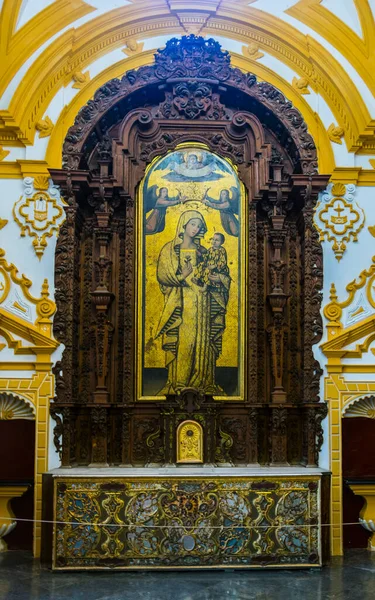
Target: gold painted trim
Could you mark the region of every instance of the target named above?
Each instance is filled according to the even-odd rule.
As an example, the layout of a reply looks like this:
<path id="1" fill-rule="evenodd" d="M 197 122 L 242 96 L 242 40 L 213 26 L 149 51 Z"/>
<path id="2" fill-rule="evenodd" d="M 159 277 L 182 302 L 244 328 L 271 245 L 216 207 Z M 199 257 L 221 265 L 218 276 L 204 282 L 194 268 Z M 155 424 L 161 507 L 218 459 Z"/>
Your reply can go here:
<path id="1" fill-rule="evenodd" d="M 48 105 L 61 86 L 70 83 L 73 73 L 89 67 L 92 62 L 109 51 L 122 46 L 130 39 L 143 39 L 159 35 L 184 33 L 182 25 L 184 16 L 157 0 L 148 0 L 116 9 L 94 19 L 78 28 L 62 33 L 35 61 L 14 94 L 8 110 L 0 111 L 0 121 L 3 133 L 11 134 L 25 143 L 32 143 L 35 135 L 35 123 L 43 117 Z M 261 51 L 267 52 L 281 60 L 301 77 L 309 80 L 312 89 L 322 95 L 330 107 L 339 126 L 345 130 L 345 140 L 350 151 L 361 151 L 370 141 L 375 145 L 375 123 L 356 87 L 338 61 L 333 58 L 327 50 L 313 39 L 300 33 L 298 29 L 264 11 L 223 0 L 217 10 L 207 20 L 207 14 L 197 10 L 197 16 L 204 16 L 201 26 L 203 34 L 223 35 L 246 44 L 257 44 Z M 56 21 L 56 34 L 61 25 Z"/>

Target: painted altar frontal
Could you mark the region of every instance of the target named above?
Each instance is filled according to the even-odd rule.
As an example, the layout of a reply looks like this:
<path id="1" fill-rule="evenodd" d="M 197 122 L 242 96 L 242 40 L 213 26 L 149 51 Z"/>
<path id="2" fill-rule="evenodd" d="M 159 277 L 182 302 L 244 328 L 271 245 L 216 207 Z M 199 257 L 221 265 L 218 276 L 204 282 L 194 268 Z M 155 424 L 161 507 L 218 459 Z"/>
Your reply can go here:
<path id="1" fill-rule="evenodd" d="M 50 524 L 44 523 L 44 535 L 53 537 L 52 556 L 45 556 L 44 561 L 51 562 L 54 570 L 97 569 L 253 568 L 258 567 L 318 567 L 322 565 L 324 540 L 328 527 L 322 527 L 323 505 L 327 478 L 320 469 L 279 468 L 237 469 L 224 469 L 190 467 L 186 468 L 135 469 L 58 469 L 44 476 L 52 502 L 45 506 L 44 520 L 53 522 L 53 533 Z"/>

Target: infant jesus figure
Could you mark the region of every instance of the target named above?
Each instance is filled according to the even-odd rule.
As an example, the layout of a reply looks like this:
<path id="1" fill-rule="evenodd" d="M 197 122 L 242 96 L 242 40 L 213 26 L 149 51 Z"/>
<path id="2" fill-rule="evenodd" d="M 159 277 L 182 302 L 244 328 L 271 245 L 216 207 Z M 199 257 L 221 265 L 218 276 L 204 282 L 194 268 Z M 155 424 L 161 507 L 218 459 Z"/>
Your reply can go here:
<path id="1" fill-rule="evenodd" d="M 203 260 L 197 267 L 192 282 L 201 287 L 209 286 L 211 289 L 213 288 L 219 291 L 229 290 L 230 281 L 229 270 L 227 263 L 227 253 L 223 245 L 225 241 L 225 236 L 220 232 L 216 232 L 211 239 L 211 246 L 204 255 Z"/>

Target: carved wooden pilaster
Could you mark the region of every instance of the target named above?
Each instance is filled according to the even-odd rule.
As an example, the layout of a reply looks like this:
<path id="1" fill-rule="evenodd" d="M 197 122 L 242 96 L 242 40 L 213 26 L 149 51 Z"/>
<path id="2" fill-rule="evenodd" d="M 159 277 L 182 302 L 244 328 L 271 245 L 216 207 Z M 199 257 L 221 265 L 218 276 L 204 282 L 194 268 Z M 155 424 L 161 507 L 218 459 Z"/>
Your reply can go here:
<path id="1" fill-rule="evenodd" d="M 283 201 L 283 195 L 278 184 L 276 198 L 271 200 L 271 208 L 272 212 L 270 219 L 272 226 L 269 233 L 273 251 L 269 266 L 271 285 L 271 290 L 268 295 L 268 299 L 272 312 L 272 322 L 268 329 L 271 346 L 272 361 L 273 387 L 271 395 L 272 402 L 276 404 L 281 404 L 286 402 L 286 393 L 283 382 L 284 374 L 284 333 L 286 329 L 286 325 L 284 313 L 288 297 L 284 288 L 285 278 L 286 264 L 282 257 L 287 233 L 284 227 L 285 216 L 281 214 L 283 209 L 280 206 Z"/>
<path id="2" fill-rule="evenodd" d="M 250 408 L 248 413 L 249 421 L 249 432 L 248 436 L 249 440 L 249 447 L 248 464 L 253 465 L 259 464 L 258 461 L 258 410 L 255 408 Z"/>
<path id="3" fill-rule="evenodd" d="M 256 403 L 258 399 L 257 380 L 258 348 L 257 329 L 258 309 L 257 305 L 258 301 L 258 273 L 257 250 L 257 225 L 256 204 L 252 201 L 249 206 L 249 248 L 248 263 L 249 267 L 248 288 L 248 381 L 247 398 L 249 402 Z"/>
<path id="4" fill-rule="evenodd" d="M 104 407 L 95 407 L 91 409 L 91 464 L 88 466 L 108 466 L 107 459 L 107 409 Z"/>
<path id="5" fill-rule="evenodd" d="M 313 223 L 314 209 L 320 191 L 324 190 L 328 182 L 328 177 L 323 175 L 316 175 L 308 177 L 301 175 L 293 175 L 294 185 L 299 188 L 304 198 L 304 207 L 302 212 L 304 221 L 303 236 L 304 302 L 303 343 L 303 401 L 307 403 L 319 401 L 320 378 L 323 372 L 318 361 L 314 357 L 313 346 L 321 340 L 323 330 L 320 309 L 322 300 L 323 274 L 323 254 L 318 232 Z"/>
<path id="6" fill-rule="evenodd" d="M 124 374 L 123 385 L 123 399 L 125 403 L 131 403 L 134 399 L 134 366 L 135 362 L 133 336 L 135 324 L 133 315 L 134 299 L 134 277 L 135 239 L 135 231 L 134 227 L 135 221 L 135 213 L 134 202 L 132 198 L 126 197 L 125 246 L 125 267 L 124 284 L 125 288 L 124 301 L 124 319 L 123 323 L 124 331 L 124 347 L 123 370 Z"/>
<path id="7" fill-rule="evenodd" d="M 59 369 L 64 383 L 60 380 L 57 389 L 56 401 L 69 403 L 74 401 L 74 372 L 73 368 L 74 356 L 74 348 L 77 338 L 76 321 L 77 317 L 76 294 L 76 228 L 77 206 L 71 184 L 62 189 L 63 196 L 70 204 L 64 207 L 67 218 L 61 227 L 55 253 L 55 300 L 59 308 L 54 318 L 53 330 L 55 338 L 65 346 Z"/>
<path id="8" fill-rule="evenodd" d="M 287 464 L 287 426 L 288 412 L 287 408 L 281 407 L 276 407 L 271 409 L 271 465 L 275 466 Z"/>
<path id="9" fill-rule="evenodd" d="M 107 385 L 107 379 L 109 364 L 109 355 L 114 327 L 108 318 L 108 309 L 113 299 L 113 295 L 109 289 L 109 278 L 111 265 L 111 261 L 108 255 L 109 249 L 109 245 L 112 235 L 109 225 L 111 215 L 109 210 L 96 211 L 97 225 L 95 229 L 95 239 L 98 257 L 96 261 L 97 273 L 97 285 L 95 290 L 91 294 L 91 298 L 96 312 L 96 316 L 94 325 L 95 329 L 96 349 L 96 386 L 93 396 L 94 403 L 108 403 L 109 399 L 109 393 Z"/>
<path id="10" fill-rule="evenodd" d="M 74 454 L 74 416 L 72 413 L 72 409 L 66 407 L 61 409 L 62 425 L 62 442 L 61 465 L 63 467 L 71 467 L 75 457 Z"/>
<path id="11" fill-rule="evenodd" d="M 127 411 L 123 411 L 121 421 L 121 428 L 122 434 L 121 438 L 122 448 L 122 453 L 121 466 L 131 466 L 131 433 L 130 429 L 131 425 L 131 419 L 130 415 Z"/>

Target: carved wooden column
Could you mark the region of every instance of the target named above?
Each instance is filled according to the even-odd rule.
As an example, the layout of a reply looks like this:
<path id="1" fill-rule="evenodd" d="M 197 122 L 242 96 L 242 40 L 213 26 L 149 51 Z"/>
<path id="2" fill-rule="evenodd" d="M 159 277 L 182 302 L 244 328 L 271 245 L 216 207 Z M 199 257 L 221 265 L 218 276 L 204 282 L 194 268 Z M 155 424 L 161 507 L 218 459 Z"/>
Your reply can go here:
<path id="1" fill-rule="evenodd" d="M 286 402 L 286 393 L 283 383 L 284 359 L 284 333 L 287 326 L 285 320 L 284 310 L 287 302 L 288 296 L 285 292 L 284 285 L 286 264 L 282 256 L 282 252 L 284 248 L 287 232 L 284 226 L 285 216 L 285 205 L 287 197 L 288 188 L 283 185 L 278 181 L 272 185 L 269 194 L 270 209 L 269 212 L 271 227 L 269 233 L 273 251 L 269 266 L 271 285 L 271 291 L 267 296 L 272 312 L 272 322 L 268 329 L 271 346 L 272 360 L 273 388 L 271 393 L 272 403 L 277 404 L 281 404 Z"/>
<path id="2" fill-rule="evenodd" d="M 303 355 L 303 399 L 304 403 L 319 402 L 320 378 L 323 373 L 319 363 L 314 356 L 313 346 L 321 340 L 323 330 L 320 309 L 322 298 L 321 292 L 323 285 L 323 255 L 318 232 L 313 223 L 314 210 L 320 191 L 324 190 L 330 177 L 323 175 L 294 175 L 292 177 L 295 187 L 299 188 L 304 200 L 303 216 L 304 220 L 303 260 L 304 266 L 304 300 Z"/>
<path id="3" fill-rule="evenodd" d="M 96 388 L 93 394 L 93 399 L 94 403 L 102 404 L 109 402 L 109 394 L 107 386 L 107 382 L 109 353 L 112 341 L 113 327 L 107 316 L 108 310 L 113 298 L 113 294 L 108 290 L 109 280 L 109 270 L 111 265 L 111 261 L 108 257 L 108 248 L 112 234 L 109 227 L 110 217 L 109 209 L 96 212 L 97 226 L 95 229 L 95 239 L 98 246 L 98 258 L 96 262 L 96 266 L 98 271 L 98 280 L 96 289 L 91 294 L 92 301 L 95 307 L 96 315 L 95 331 L 96 343 Z"/>

